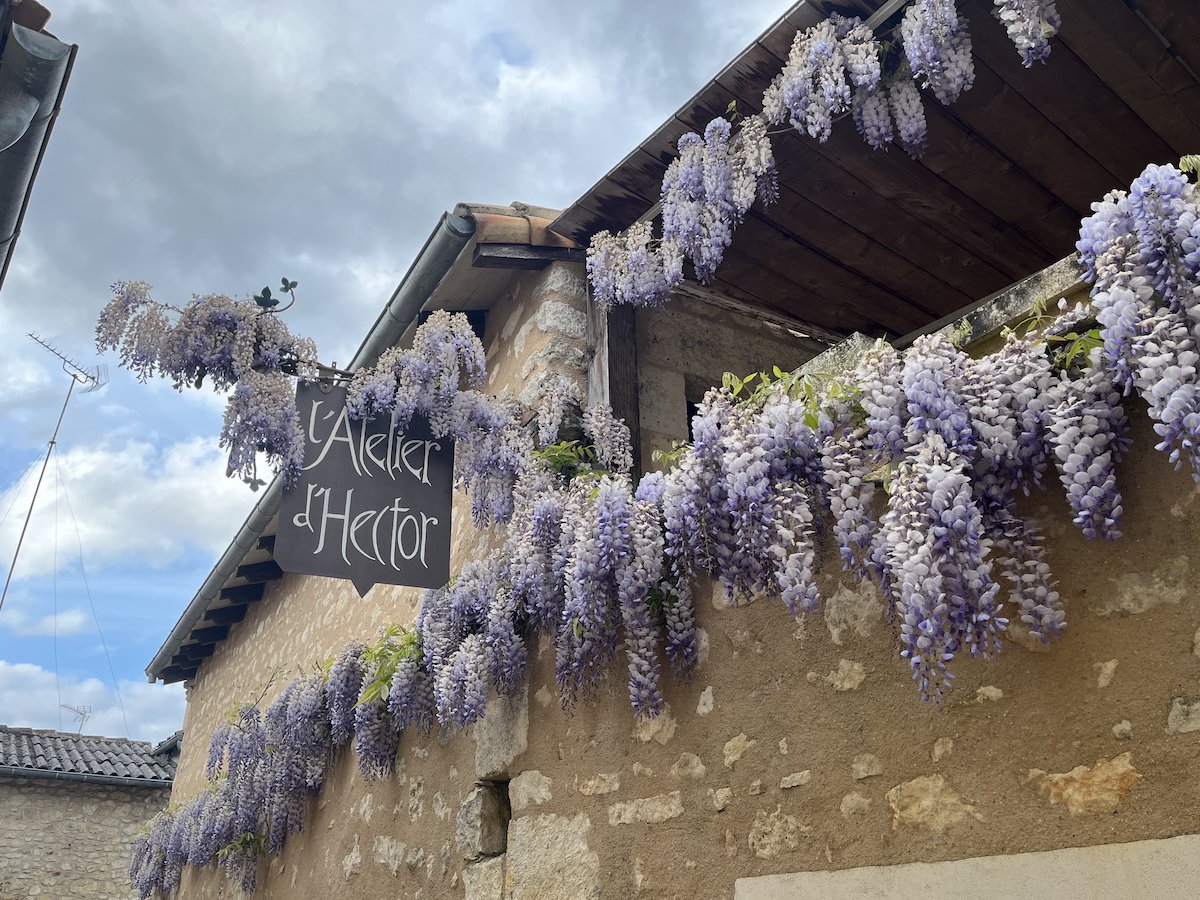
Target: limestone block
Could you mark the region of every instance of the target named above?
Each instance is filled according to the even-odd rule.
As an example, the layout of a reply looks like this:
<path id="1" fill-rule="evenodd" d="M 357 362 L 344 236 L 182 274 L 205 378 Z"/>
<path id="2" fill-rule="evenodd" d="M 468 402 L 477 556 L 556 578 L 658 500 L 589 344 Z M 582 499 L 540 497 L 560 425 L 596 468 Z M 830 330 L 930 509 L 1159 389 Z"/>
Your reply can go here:
<path id="1" fill-rule="evenodd" d="M 475 787 L 461 803 L 456 824 L 456 842 L 465 859 L 476 859 L 482 856 L 499 854 L 506 849 L 506 832 L 509 815 L 506 799 L 497 785 L 483 784 Z"/>
<path id="2" fill-rule="evenodd" d="M 733 768 L 736 762 L 740 760 L 747 751 L 757 743 L 755 740 L 749 739 L 745 733 L 741 733 L 725 743 L 723 750 L 724 765 L 728 768 Z"/>
<path id="3" fill-rule="evenodd" d="M 593 900 L 600 895 L 600 869 L 598 855 L 587 847 L 591 824 L 587 815 L 581 813 L 571 817 L 550 814 L 520 817 L 511 822 L 505 870 L 507 895 L 525 900 Z"/>
<path id="4" fill-rule="evenodd" d="M 498 856 L 477 862 L 467 866 L 463 871 L 463 882 L 465 890 L 465 900 L 504 900 L 504 877 L 505 855 Z"/>
<path id="5" fill-rule="evenodd" d="M 1168 714 L 1167 727 L 1167 734 L 1183 734 L 1200 730 L 1200 700 L 1189 705 L 1183 698 L 1177 697 L 1173 699 L 1171 708 Z"/>
<path id="6" fill-rule="evenodd" d="M 634 732 L 634 737 L 641 742 L 648 742 L 652 740 L 663 745 L 667 744 L 673 737 L 677 728 L 677 721 L 670 711 L 669 704 L 664 703 L 661 712 L 657 716 L 650 718 L 639 718 L 635 725 Z"/>
<path id="7" fill-rule="evenodd" d="M 539 805 L 551 799 L 552 780 L 542 774 L 537 770 L 529 770 L 520 774 L 511 780 L 509 784 L 509 796 L 511 808 L 514 812 L 523 810 L 530 805 Z"/>
<path id="8" fill-rule="evenodd" d="M 1093 667 L 1097 674 L 1097 687 L 1101 689 L 1106 688 L 1112 683 L 1119 661 L 1116 659 L 1111 659 L 1103 662 L 1095 663 Z"/>
<path id="9" fill-rule="evenodd" d="M 970 816 L 981 819 L 974 806 L 963 802 L 957 793 L 940 774 L 920 777 L 896 786 L 886 793 L 886 797 L 893 810 L 893 829 L 898 830 L 902 827 L 924 827 L 938 833 Z"/>
<path id="10" fill-rule="evenodd" d="M 706 686 L 704 690 L 700 694 L 697 705 L 697 715 L 703 717 L 711 713 L 714 707 L 714 696 L 712 686 Z"/>
<path id="11" fill-rule="evenodd" d="M 727 808 L 733 797 L 732 789 L 726 787 L 716 789 L 708 788 L 708 795 L 713 804 L 714 808 L 719 812 Z"/>
<path id="12" fill-rule="evenodd" d="M 1158 566 L 1152 571 L 1144 573 L 1123 573 L 1117 580 L 1115 594 L 1094 611 L 1102 616 L 1117 614 L 1139 614 L 1162 604 L 1178 604 L 1191 594 L 1195 579 L 1190 573 L 1190 563 L 1187 555 L 1182 555 L 1169 562 Z"/>
<path id="13" fill-rule="evenodd" d="M 1112 814 L 1143 776 L 1132 766 L 1132 752 L 1126 752 L 1114 758 L 1097 760 L 1093 767 L 1079 766 L 1066 773 L 1048 774 L 1040 770 L 1030 770 L 1028 780 L 1035 781 L 1052 805 L 1065 805 L 1072 816 L 1090 814 Z"/>
<path id="14" fill-rule="evenodd" d="M 526 683 L 517 694 L 510 696 L 492 695 L 489 699 L 484 717 L 474 725 L 476 777 L 481 780 L 501 779 L 509 776 L 514 761 L 527 750 L 528 742 L 529 713 L 528 706 L 528 687 Z"/>
<path id="15" fill-rule="evenodd" d="M 348 880 L 359 872 L 361 868 L 362 856 L 359 844 L 359 835 L 356 833 L 353 838 L 353 845 L 351 851 L 344 856 L 342 863 L 342 867 L 344 878 Z"/>
<path id="16" fill-rule="evenodd" d="M 866 812 L 871 802 L 868 798 L 857 792 L 845 794 L 840 803 L 840 811 L 843 817 L 847 819 Z"/>
<path id="17" fill-rule="evenodd" d="M 863 637 L 869 636 L 874 626 L 883 619 L 884 607 L 879 591 L 871 582 L 865 580 L 856 585 L 839 584 L 837 590 L 825 600 L 823 611 L 824 620 L 834 644 L 840 646 L 851 633 Z"/>
<path id="18" fill-rule="evenodd" d="M 705 777 L 707 771 L 706 767 L 697 755 L 686 751 L 679 758 L 671 767 L 670 774 L 675 777 L 684 777 L 696 779 L 701 779 Z"/>
<path id="19" fill-rule="evenodd" d="M 823 682 L 829 685 L 837 692 L 843 692 L 859 689 L 867 677 L 862 663 L 845 659 L 841 659 L 836 669 L 823 676 L 815 672 L 808 672 L 807 679 L 810 683 Z"/>
<path id="20" fill-rule="evenodd" d="M 674 791 L 669 793 L 612 804 L 609 808 L 609 823 L 614 826 L 628 824 L 657 824 L 682 815 L 683 811 L 680 791 Z"/>
<path id="21" fill-rule="evenodd" d="M 810 770 L 805 770 L 782 777 L 780 784 L 781 789 L 788 789 L 809 784 L 812 779 L 812 774 Z"/>
<path id="22" fill-rule="evenodd" d="M 584 795 L 600 795 L 614 792 L 620 789 L 620 773 L 601 773 L 579 784 L 578 791 Z"/>
<path id="23" fill-rule="evenodd" d="M 868 753 L 856 755 L 852 763 L 851 770 L 854 779 L 859 780 L 883 774 L 883 765 L 876 755 Z"/>
<path id="24" fill-rule="evenodd" d="M 770 814 L 763 810 L 757 812 L 755 821 L 751 827 L 748 838 L 749 849 L 756 857 L 764 859 L 773 859 L 783 854 L 795 851 L 799 845 L 799 837 L 811 830 L 806 826 L 801 825 L 795 817 L 782 813 L 780 806 Z"/>
<path id="25" fill-rule="evenodd" d="M 403 864 L 406 850 L 406 844 L 387 835 L 379 835 L 374 838 L 372 850 L 372 857 L 375 862 L 386 867 L 393 876 L 397 875 L 399 868 Z"/>

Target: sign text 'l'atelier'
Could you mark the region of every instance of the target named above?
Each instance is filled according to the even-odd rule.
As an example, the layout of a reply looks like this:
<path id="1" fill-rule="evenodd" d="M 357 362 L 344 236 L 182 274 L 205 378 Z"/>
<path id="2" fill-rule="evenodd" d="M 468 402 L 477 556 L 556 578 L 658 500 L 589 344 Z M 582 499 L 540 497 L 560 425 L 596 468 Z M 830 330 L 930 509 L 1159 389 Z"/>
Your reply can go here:
<path id="1" fill-rule="evenodd" d="M 352 420 L 346 412 L 345 388 L 302 381 L 297 389 L 297 406 L 305 438 L 304 469 L 298 483 L 282 493 L 274 558 L 284 571 L 349 579 L 362 596 L 376 583 L 438 588 L 449 580 L 450 533 L 453 468 L 453 442 L 434 438 L 424 417 L 415 416 L 404 431 L 395 430 L 388 416 L 365 422 Z"/>

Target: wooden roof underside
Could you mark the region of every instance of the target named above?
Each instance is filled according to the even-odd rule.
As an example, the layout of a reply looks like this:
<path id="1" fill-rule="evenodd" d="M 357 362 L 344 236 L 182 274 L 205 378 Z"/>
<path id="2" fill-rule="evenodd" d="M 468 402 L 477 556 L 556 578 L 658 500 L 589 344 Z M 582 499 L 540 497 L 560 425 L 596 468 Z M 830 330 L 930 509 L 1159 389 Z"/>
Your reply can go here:
<path id="1" fill-rule="evenodd" d="M 1047 62 L 1026 70 L 987 0 L 963 0 L 959 9 L 970 19 L 976 70 L 975 86 L 948 108 L 924 93 L 930 135 L 924 159 L 912 161 L 902 150 L 873 151 L 862 141 L 848 117 L 836 123 L 825 145 L 791 131 L 773 138 L 782 196 L 769 208 L 756 205 L 740 228 L 711 289 L 838 334 L 903 335 L 1035 272 L 1072 252 L 1081 216 L 1109 190 L 1127 185 L 1149 162 L 1168 163 L 1200 149 L 1200 3 L 1149 0 L 1089 0 L 1057 0 L 1063 23 Z M 762 92 L 783 66 L 795 32 L 822 19 L 833 9 L 859 10 L 866 19 L 884 0 L 855 0 L 837 5 L 818 0 L 799 4 L 554 222 L 552 229 L 584 245 L 597 230 L 625 228 L 647 214 L 658 199 L 662 176 L 683 132 L 700 131 L 734 99 L 743 113 L 759 112 Z M 1171 44 L 1167 48 L 1148 22 Z"/>

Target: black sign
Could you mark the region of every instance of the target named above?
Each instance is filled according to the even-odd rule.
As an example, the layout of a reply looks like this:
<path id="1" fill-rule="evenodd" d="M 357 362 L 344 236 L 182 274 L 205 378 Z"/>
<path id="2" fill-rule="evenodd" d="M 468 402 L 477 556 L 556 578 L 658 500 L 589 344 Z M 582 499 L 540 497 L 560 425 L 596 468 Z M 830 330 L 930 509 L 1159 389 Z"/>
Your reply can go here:
<path id="1" fill-rule="evenodd" d="M 367 422 L 351 420 L 345 406 L 345 388 L 301 382 L 297 390 L 297 406 L 305 437 L 304 470 L 298 483 L 282 493 L 274 556 L 284 571 L 349 579 L 362 597 L 377 583 L 441 588 L 449 579 L 453 441 L 433 438 L 426 420 L 416 414 L 404 432 L 396 430 L 387 416 Z"/>

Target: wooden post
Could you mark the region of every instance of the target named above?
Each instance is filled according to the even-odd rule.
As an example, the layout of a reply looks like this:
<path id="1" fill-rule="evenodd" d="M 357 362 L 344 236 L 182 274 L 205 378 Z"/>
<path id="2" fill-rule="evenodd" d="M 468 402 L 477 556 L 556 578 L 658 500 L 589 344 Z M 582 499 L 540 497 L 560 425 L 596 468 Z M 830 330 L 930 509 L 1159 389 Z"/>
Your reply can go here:
<path id="1" fill-rule="evenodd" d="M 635 310 L 628 306 L 613 307 L 607 313 L 598 307 L 589 295 L 587 302 L 589 352 L 591 357 L 588 374 L 588 405 L 609 403 L 616 418 L 622 419 L 630 430 L 634 473 L 639 475 L 642 471 L 640 436 L 640 409 L 636 344 Z"/>

